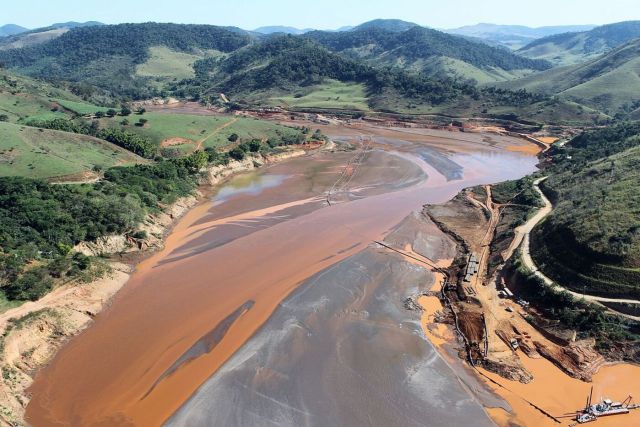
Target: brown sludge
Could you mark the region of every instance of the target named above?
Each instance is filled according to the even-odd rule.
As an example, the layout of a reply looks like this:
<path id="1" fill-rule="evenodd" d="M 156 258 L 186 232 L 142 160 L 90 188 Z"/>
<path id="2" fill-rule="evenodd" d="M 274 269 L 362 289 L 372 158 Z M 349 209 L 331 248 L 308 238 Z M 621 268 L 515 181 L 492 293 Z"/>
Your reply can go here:
<path id="1" fill-rule="evenodd" d="M 519 177 L 534 171 L 535 157 L 503 150 L 507 146 L 529 143 L 517 139 L 483 134 L 458 134 L 421 129 L 401 130 L 368 128 L 357 130 L 336 127 L 323 130 L 335 138 L 351 141 L 357 148 L 353 152 L 317 153 L 270 167 L 253 174 L 248 183 L 239 178 L 222 190 L 223 199 L 205 203 L 190 211 L 176 226 L 163 251 L 140 264 L 132 278 L 106 311 L 96 317 L 94 325 L 63 348 L 51 364 L 39 373 L 31 390 L 33 398 L 27 409 L 27 420 L 34 425 L 112 425 L 116 424 L 157 425 L 166 420 L 252 336 L 291 292 L 313 275 L 367 248 L 373 241 L 382 239 L 400 221 L 423 204 L 445 202 L 463 187 Z M 253 301 L 225 327 L 225 334 L 199 346 L 200 340 L 248 301 Z"/>
<path id="2" fill-rule="evenodd" d="M 583 408 L 591 387 L 594 386 L 594 402 L 604 398 L 621 401 L 629 395 L 640 396 L 640 367 L 629 364 L 604 365 L 605 361 L 593 348 L 594 342 L 587 340 L 560 345 L 548 339 L 525 320 L 526 312 L 512 300 L 499 298 L 494 281 L 496 277 L 485 277 L 482 265 L 479 273 L 450 293 L 459 320 L 460 328 L 471 343 L 471 353 L 483 362 L 478 370 L 484 377 L 487 386 L 507 401 L 513 411 L 489 407 L 488 412 L 497 424 L 504 427 L 519 426 L 553 426 L 574 424 L 576 411 Z M 467 252 L 478 254 L 480 262 L 486 262 L 488 249 L 486 245 L 497 209 L 491 198 L 491 188 L 487 186 L 480 195 L 466 190 L 447 203 L 428 207 L 424 210 L 447 231 L 465 242 Z M 451 349 L 445 337 L 451 337 L 437 320 L 442 312 L 448 312 L 436 297 L 424 297 L 419 301 L 424 309 L 423 326 L 428 337 L 441 348 Z M 598 418 L 597 426 L 640 425 L 640 411 L 633 411 L 626 415 Z M 510 347 L 510 340 L 517 337 L 519 346 L 516 352 Z M 486 336 L 486 354 L 481 354 Z"/>

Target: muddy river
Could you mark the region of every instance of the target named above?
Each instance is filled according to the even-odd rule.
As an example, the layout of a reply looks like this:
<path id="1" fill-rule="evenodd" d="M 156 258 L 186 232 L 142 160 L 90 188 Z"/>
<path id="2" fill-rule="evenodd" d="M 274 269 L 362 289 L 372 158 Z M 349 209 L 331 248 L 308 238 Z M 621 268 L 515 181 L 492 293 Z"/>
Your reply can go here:
<path id="1" fill-rule="evenodd" d="M 166 242 L 166 248 L 140 264 L 132 278 L 91 327 L 66 345 L 36 377 L 26 419 L 35 425 L 205 425 L 312 425 L 316 426 L 395 425 L 493 425 L 476 393 L 471 393 L 429 343 L 421 329 L 419 313 L 404 310 L 403 301 L 408 296 L 430 288 L 435 278 L 427 268 L 373 243 L 384 240 L 400 248 L 407 247 L 434 261 L 451 258 L 454 244 L 435 227 L 412 214 L 424 204 L 443 202 L 465 187 L 520 177 L 535 170 L 536 158 L 517 149 L 530 143 L 501 136 L 412 129 L 353 129 L 336 127 L 323 129 L 336 140 L 351 143 L 353 150 L 314 153 L 233 178 L 180 220 Z M 500 405 L 489 393 L 483 398 Z"/>

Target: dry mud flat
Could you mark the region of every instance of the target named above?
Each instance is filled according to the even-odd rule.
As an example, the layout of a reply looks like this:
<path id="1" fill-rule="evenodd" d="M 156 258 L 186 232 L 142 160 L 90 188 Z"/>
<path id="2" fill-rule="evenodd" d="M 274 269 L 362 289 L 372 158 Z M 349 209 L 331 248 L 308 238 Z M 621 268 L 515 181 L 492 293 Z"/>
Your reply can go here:
<path id="1" fill-rule="evenodd" d="M 455 135 L 409 134 L 387 130 L 345 136 L 341 127 L 330 136 L 343 136 L 357 147 L 353 152 L 318 153 L 260 170 L 243 183 L 239 177 L 222 190 L 218 197 L 191 210 L 176 226 L 163 251 L 139 265 L 136 272 L 108 310 L 97 316 L 92 327 L 70 342 L 38 376 L 32 388 L 33 398 L 27 409 L 27 420 L 35 425 L 158 425 L 172 416 L 208 378 L 215 374 L 242 346 L 254 336 L 287 297 L 303 284 L 337 276 L 322 271 L 353 277 L 353 281 L 324 294 L 311 293 L 309 301 L 300 303 L 297 322 L 314 328 L 324 353 L 305 352 L 296 334 L 284 339 L 278 369 L 264 371 L 266 376 L 289 376 L 291 381 L 317 381 L 317 387 L 310 387 L 303 403 L 316 405 L 314 415 L 333 404 L 322 397 L 343 389 L 340 419 L 346 425 L 369 424 L 387 425 L 407 408 L 406 422 L 449 425 L 446 415 L 465 417 L 456 405 L 465 405 L 479 420 L 489 422 L 480 405 L 467 394 L 420 333 L 418 315 L 408 316 L 398 304 L 419 286 L 431 286 L 427 271 L 394 259 L 395 255 L 370 248 L 372 241 L 383 239 L 399 222 L 426 203 L 439 203 L 451 197 L 465 186 L 519 177 L 533 171 L 536 158 L 503 150 L 508 145 L 528 144 L 515 139 L 488 141 L 491 136 L 474 135 L 456 143 Z M 250 408 L 257 394 L 243 395 L 250 401 L 222 399 L 214 404 Z M 289 383 L 273 381 L 264 394 L 279 400 Z M 355 376 L 380 388 L 377 396 L 357 395 L 362 386 Z M 306 298 L 303 286 L 294 298 Z M 226 419 L 233 425 L 242 425 L 242 420 Z M 339 418 L 323 418 L 328 423 L 335 423 Z M 362 319 L 361 323 L 347 321 L 352 317 Z M 277 353 L 261 353 L 265 359 Z M 331 347 L 345 352 L 330 353 Z M 361 298 L 348 298 L 361 292 Z"/>

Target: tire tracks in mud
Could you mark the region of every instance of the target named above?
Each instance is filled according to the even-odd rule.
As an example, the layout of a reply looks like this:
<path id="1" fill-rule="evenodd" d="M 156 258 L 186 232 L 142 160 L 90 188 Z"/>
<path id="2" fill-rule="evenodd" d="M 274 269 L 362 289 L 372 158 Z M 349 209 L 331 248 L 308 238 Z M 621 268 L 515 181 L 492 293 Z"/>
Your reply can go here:
<path id="1" fill-rule="evenodd" d="M 335 194 L 348 191 L 348 187 L 360 167 L 364 161 L 368 152 L 371 150 L 372 138 L 367 137 L 362 147 L 346 164 L 337 180 L 334 183 L 327 193 L 326 199 L 328 206 L 332 206 L 331 200 L 331 196 Z"/>

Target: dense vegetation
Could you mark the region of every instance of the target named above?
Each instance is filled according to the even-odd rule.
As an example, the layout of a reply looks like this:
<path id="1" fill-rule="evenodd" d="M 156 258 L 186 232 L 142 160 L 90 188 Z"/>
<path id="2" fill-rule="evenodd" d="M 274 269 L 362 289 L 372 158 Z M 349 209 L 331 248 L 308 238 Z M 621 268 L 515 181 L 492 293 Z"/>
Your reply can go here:
<path id="1" fill-rule="evenodd" d="M 514 257 L 506 267 L 506 273 L 512 276 L 511 282 L 518 283 L 518 293 L 549 320 L 558 322 L 561 327 L 577 331 L 580 338 L 594 338 L 598 349 L 616 359 L 625 358 L 635 361 L 640 360 L 640 325 L 636 322 L 632 322 L 606 313 L 606 309 L 575 298 L 567 292 L 559 291 L 548 286 L 544 282 L 521 265 L 518 257 Z M 532 323 L 537 321 L 531 317 Z"/>
<path id="2" fill-rule="evenodd" d="M 640 297 L 640 199 L 640 124 L 636 122 L 617 125 L 584 133 L 562 148 L 555 148 L 552 152 L 553 165 L 549 170 L 550 178 L 541 186 L 555 205 L 554 213 L 532 234 L 533 250 L 532 255 L 543 271 L 556 280 L 578 292 L 585 290 L 591 293 L 606 296 Z"/>
<path id="3" fill-rule="evenodd" d="M 202 165 L 202 152 L 199 156 L 179 161 L 165 161 L 157 164 L 114 168 L 106 171 L 104 181 L 95 184 L 75 185 L 52 185 L 42 181 L 25 178 L 0 178 L 0 221 L 3 225 L 0 231 L 0 285 L 9 299 L 37 299 L 50 290 L 55 278 L 74 277 L 88 269 L 91 263 L 89 259 L 70 250 L 74 245 L 82 241 L 93 241 L 102 236 L 115 233 L 133 234 L 147 211 L 159 208 L 160 204 L 172 203 L 177 197 L 187 195 L 195 188 L 194 165 Z"/>
<path id="4" fill-rule="evenodd" d="M 427 28 L 416 26 L 400 32 L 387 30 L 374 26 L 347 32 L 332 32 L 316 31 L 303 35 L 334 51 L 349 53 L 356 57 L 380 60 L 380 56 L 405 59 L 410 61 L 425 60 L 434 57 L 446 57 L 460 60 L 477 67 L 485 68 L 496 67 L 505 70 L 525 69 L 544 70 L 551 66 L 548 62 L 541 60 L 534 60 L 522 57 L 503 49 L 493 47 Z M 361 51 L 365 48 L 366 52 Z"/>
<path id="5" fill-rule="evenodd" d="M 27 125 L 40 128 L 51 129 L 94 136 L 112 143 L 128 150 L 145 158 L 153 158 L 156 154 L 157 148 L 149 139 L 132 132 L 124 131 L 120 129 L 110 128 L 100 130 L 98 126 L 97 122 L 81 122 L 59 118 L 48 120 L 33 120 L 28 122 Z"/>
<path id="6" fill-rule="evenodd" d="M 513 91 L 491 88 L 481 89 L 470 83 L 445 77 L 439 79 L 391 68 L 375 68 L 334 53 L 310 40 L 292 36 L 274 36 L 262 43 L 252 45 L 238 51 L 223 60 L 204 60 L 196 62 L 197 78 L 182 83 L 180 91 L 216 103 L 219 91 L 240 100 L 256 101 L 264 98 L 264 93 L 289 93 L 322 83 L 329 79 L 343 82 L 358 83 L 366 85 L 371 107 L 385 109 L 387 100 L 394 97 L 428 105 L 438 105 L 470 99 L 504 105 L 522 105 L 541 101 L 545 97 L 524 91 Z"/>
<path id="7" fill-rule="evenodd" d="M 207 25 L 189 25 L 145 23 L 76 28 L 48 42 L 19 49 L 0 51 L 0 63 L 4 63 L 7 67 L 14 68 L 32 76 L 79 83 L 76 92 L 87 91 L 91 92 L 91 86 L 95 86 L 118 96 L 129 98 L 140 98 L 154 95 L 158 92 L 149 84 L 148 79 L 134 77 L 135 66 L 145 62 L 149 57 L 149 48 L 155 46 L 164 46 L 179 51 L 212 50 L 224 52 L 230 52 L 248 44 L 252 38 L 241 30 Z"/>
<path id="8" fill-rule="evenodd" d="M 65 78 L 69 75 L 77 75 L 78 70 L 84 70 L 87 65 L 94 61 L 113 56 L 126 56 L 135 64 L 143 63 L 149 56 L 148 47 L 161 45 L 181 51 L 187 51 L 195 49 L 210 49 L 226 52 L 231 52 L 249 43 L 251 38 L 240 30 L 206 25 L 189 25 L 145 23 L 143 24 L 126 24 L 77 28 L 55 39 L 43 44 L 22 49 L 11 50 L 0 53 L 0 59 L 6 66 L 23 68 L 36 66 L 47 58 L 55 58 L 55 68 L 38 70 L 46 77 L 56 77 Z"/>

